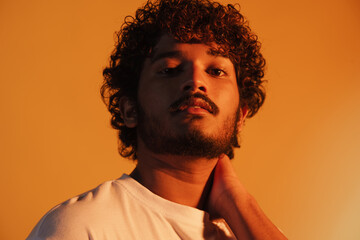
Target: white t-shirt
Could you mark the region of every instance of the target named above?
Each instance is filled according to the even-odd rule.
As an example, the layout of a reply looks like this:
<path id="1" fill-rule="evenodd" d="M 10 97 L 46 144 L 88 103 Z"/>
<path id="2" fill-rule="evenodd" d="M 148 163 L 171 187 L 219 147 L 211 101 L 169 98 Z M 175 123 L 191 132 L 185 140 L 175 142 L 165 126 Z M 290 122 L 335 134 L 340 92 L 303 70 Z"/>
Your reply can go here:
<path id="1" fill-rule="evenodd" d="M 120 179 L 106 182 L 94 189 L 71 199 L 55 207 L 44 216 L 35 227 L 27 239 L 32 240 L 48 239 L 77 240 L 87 239 L 98 240 L 102 239 L 115 240 L 122 239 L 126 240 L 137 239 L 141 240 L 148 239 L 164 240 L 181 239 L 236 239 L 227 226 L 224 220 L 214 222 L 209 220 L 209 215 L 205 212 L 198 209 L 186 206 L 169 201 L 153 193 L 129 176 L 125 174 Z"/>

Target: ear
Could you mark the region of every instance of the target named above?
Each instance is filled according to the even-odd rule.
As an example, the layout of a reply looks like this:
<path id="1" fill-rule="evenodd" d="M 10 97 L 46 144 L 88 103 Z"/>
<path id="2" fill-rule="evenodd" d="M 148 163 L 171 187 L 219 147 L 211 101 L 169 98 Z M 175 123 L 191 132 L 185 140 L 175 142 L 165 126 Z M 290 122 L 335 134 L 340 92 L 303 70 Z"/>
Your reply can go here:
<path id="1" fill-rule="evenodd" d="M 244 126 L 245 120 L 248 114 L 248 108 L 246 105 L 244 106 L 240 109 L 240 117 L 238 123 L 238 129 L 239 133 L 241 131 L 243 126 Z"/>
<path id="2" fill-rule="evenodd" d="M 137 119 L 138 121 L 137 114 L 136 106 L 135 102 L 127 97 L 122 97 L 119 102 L 119 107 L 120 113 L 126 127 L 127 126 L 129 128 L 133 128 L 137 126 Z"/>

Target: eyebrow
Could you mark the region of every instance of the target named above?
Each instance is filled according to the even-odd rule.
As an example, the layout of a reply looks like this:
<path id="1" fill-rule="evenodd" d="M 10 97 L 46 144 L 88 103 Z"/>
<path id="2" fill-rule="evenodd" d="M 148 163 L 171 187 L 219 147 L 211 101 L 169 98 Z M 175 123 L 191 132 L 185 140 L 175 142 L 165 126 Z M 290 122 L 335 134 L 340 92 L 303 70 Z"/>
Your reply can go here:
<path id="1" fill-rule="evenodd" d="M 167 51 L 169 52 L 165 52 L 157 54 L 155 52 L 155 55 L 151 57 L 151 63 L 153 63 L 160 59 L 167 58 L 183 58 L 184 56 L 184 54 L 180 51 Z"/>
<path id="2" fill-rule="evenodd" d="M 159 59 L 168 58 L 184 58 L 184 53 L 180 51 L 168 51 L 162 53 L 156 54 L 156 51 L 155 53 L 150 59 L 151 63 L 153 63 L 159 60 Z M 218 57 L 223 57 L 227 58 L 229 57 L 225 56 L 218 51 L 215 50 L 210 48 L 206 53 L 211 56 Z"/>

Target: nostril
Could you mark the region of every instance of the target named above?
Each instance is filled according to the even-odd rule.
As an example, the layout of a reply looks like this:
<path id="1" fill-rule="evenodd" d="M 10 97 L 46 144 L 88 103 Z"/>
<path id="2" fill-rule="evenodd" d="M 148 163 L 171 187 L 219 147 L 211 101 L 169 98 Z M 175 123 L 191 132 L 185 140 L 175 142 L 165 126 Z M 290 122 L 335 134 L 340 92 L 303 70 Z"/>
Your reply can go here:
<path id="1" fill-rule="evenodd" d="M 186 91 L 191 90 L 191 86 L 188 85 L 184 87 L 184 91 Z"/>
<path id="2" fill-rule="evenodd" d="M 205 87 L 202 86 L 198 88 L 200 89 L 200 90 L 205 92 L 206 91 Z"/>

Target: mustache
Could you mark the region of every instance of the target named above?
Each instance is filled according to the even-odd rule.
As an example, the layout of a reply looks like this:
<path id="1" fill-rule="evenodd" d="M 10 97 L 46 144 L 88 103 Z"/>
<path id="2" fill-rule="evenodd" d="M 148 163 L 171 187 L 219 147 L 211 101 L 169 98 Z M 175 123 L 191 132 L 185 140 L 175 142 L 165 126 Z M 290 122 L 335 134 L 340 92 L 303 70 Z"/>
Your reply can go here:
<path id="1" fill-rule="evenodd" d="M 190 94 L 186 94 L 181 97 L 177 100 L 171 104 L 169 108 L 170 112 L 175 112 L 179 111 L 182 106 L 192 105 L 192 101 L 193 103 L 195 99 L 201 99 L 204 104 L 202 105 L 206 106 L 204 108 L 214 115 L 218 114 L 219 110 L 218 106 L 208 97 L 205 95 L 201 93 L 197 92 L 198 93 Z"/>

